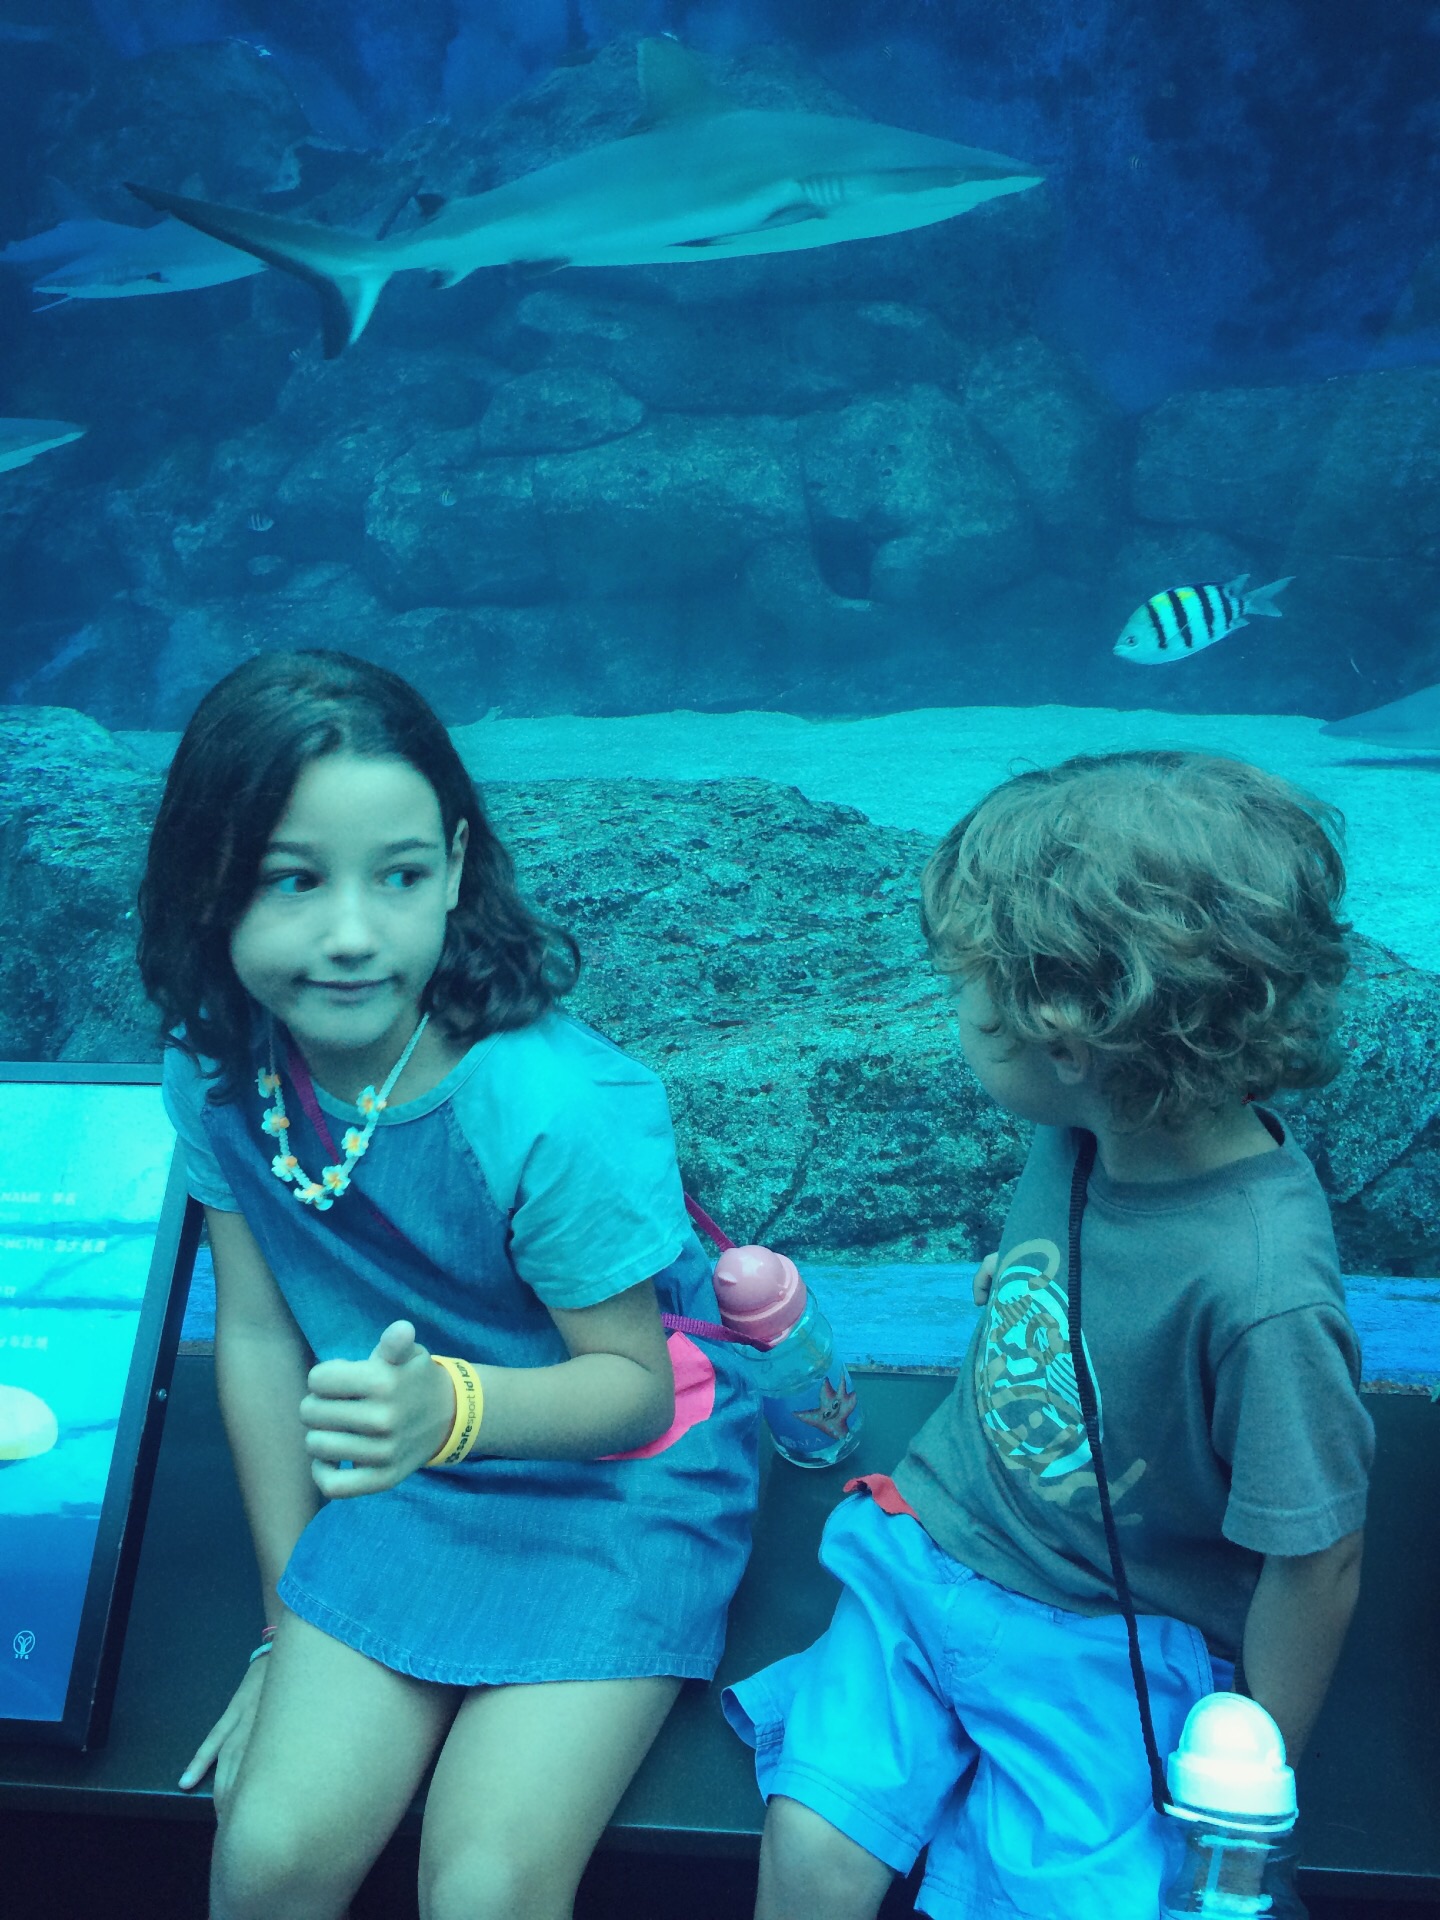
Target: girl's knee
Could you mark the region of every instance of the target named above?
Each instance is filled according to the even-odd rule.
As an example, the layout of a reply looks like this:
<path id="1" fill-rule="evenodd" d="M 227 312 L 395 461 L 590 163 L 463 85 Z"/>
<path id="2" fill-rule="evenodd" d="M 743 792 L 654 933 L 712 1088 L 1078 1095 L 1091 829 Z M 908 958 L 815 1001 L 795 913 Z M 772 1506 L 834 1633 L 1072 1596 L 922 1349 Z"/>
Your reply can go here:
<path id="1" fill-rule="evenodd" d="M 343 1909 L 351 1888 L 341 1865 L 315 1835 L 283 1820 L 233 1815 L 222 1821 L 216 1839 L 211 1871 L 211 1920 L 329 1920 Z"/>
<path id="2" fill-rule="evenodd" d="M 823 1914 L 827 1920 L 873 1920 L 894 1877 L 891 1869 L 810 1808 L 785 1796 L 775 1794 L 768 1803 L 761 1854 L 757 1920 L 811 1920 L 811 1916 Z"/>
<path id="3" fill-rule="evenodd" d="M 499 1849 L 467 1853 L 461 1857 L 427 1865 L 422 1861 L 419 1904 L 421 1920 L 525 1920 L 571 1920 L 577 1882 L 552 1863 L 539 1859 L 508 1857 Z"/>

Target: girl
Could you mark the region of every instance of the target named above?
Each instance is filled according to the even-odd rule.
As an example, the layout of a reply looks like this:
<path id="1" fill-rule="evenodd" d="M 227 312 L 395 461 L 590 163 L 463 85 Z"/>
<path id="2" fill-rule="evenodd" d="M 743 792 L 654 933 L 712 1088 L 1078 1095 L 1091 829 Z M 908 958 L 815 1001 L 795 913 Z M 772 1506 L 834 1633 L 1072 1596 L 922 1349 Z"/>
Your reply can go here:
<path id="1" fill-rule="evenodd" d="M 217 1389 L 259 1562 L 268 1625 L 230 1704 L 181 1777 L 192 1788 L 215 1767 L 214 1920 L 335 1920 L 402 1815 L 433 1759 L 421 1848 L 420 1911 L 425 1920 L 564 1920 L 587 1858 L 685 1679 L 714 1673 L 728 1602 L 746 1561 L 757 1476 L 754 1404 L 732 1362 L 664 1333 L 660 1309 L 713 1317 L 707 1264 L 687 1225 L 665 1098 L 656 1078 L 555 1006 L 579 968 L 574 941 L 531 915 L 448 734 L 422 698 L 398 676 L 339 652 L 310 651 L 252 658 L 202 700 L 169 770 L 140 893 L 140 971 L 164 1026 L 166 1106 L 187 1148 L 191 1191 L 205 1204 L 215 1268 Z"/>

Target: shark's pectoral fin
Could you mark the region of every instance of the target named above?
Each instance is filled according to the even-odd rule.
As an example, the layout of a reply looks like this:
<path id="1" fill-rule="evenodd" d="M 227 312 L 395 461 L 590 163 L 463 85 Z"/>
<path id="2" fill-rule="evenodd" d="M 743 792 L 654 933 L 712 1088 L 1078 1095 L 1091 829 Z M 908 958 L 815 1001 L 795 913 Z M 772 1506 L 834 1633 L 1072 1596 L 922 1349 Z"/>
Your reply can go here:
<path id="1" fill-rule="evenodd" d="M 423 224 L 432 221 L 443 209 L 447 203 L 447 195 L 433 192 L 419 192 L 414 196 Z"/>
<path id="2" fill-rule="evenodd" d="M 801 202 L 787 205 L 770 214 L 763 220 L 749 227 L 718 234 L 707 235 L 676 243 L 677 247 L 693 250 L 698 250 L 740 240 L 752 234 L 762 233 L 825 217 L 825 210 L 808 202 Z"/>

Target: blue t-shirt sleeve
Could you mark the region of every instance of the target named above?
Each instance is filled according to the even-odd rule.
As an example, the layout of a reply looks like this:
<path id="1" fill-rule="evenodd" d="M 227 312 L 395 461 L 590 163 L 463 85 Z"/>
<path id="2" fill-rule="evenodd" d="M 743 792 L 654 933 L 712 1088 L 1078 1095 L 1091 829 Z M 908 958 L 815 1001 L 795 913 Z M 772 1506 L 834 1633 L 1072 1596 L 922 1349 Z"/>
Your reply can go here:
<path id="1" fill-rule="evenodd" d="M 511 1256 L 518 1274 L 548 1306 L 572 1310 L 597 1304 L 658 1273 L 679 1255 L 688 1231 L 671 1121 L 663 1087 L 652 1074 L 614 1049 L 602 1061 L 574 1061 L 557 1073 L 518 1153 L 511 1216 Z"/>
<path id="2" fill-rule="evenodd" d="M 241 1211 L 211 1149 L 200 1113 L 209 1084 L 196 1064 L 176 1048 L 167 1047 L 164 1053 L 161 1090 L 164 1107 L 178 1135 L 185 1158 L 187 1191 L 197 1200 L 218 1210 L 237 1212 Z"/>

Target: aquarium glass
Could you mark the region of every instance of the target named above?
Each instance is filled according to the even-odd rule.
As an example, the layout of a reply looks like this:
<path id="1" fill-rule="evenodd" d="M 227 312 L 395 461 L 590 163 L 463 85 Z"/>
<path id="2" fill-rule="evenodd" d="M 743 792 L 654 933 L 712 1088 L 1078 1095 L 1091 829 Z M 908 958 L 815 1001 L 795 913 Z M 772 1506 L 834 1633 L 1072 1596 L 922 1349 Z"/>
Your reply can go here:
<path id="1" fill-rule="evenodd" d="M 259 651 L 337 648 L 404 674 L 450 727 L 534 903 L 578 938 L 585 966 L 571 1004 L 664 1078 L 688 1187 L 734 1240 L 764 1240 L 819 1274 L 854 1359 L 953 1365 L 965 1346 L 970 1267 L 993 1246 L 1027 1138 L 968 1078 L 915 911 L 925 856 L 969 805 L 1012 770 L 1087 752 L 1171 745 L 1238 755 L 1285 775 L 1345 814 L 1355 957 L 1340 1076 L 1283 1104 L 1325 1182 L 1353 1300 L 1388 1281 L 1366 1379 L 1418 1388 L 1433 1378 L 1440 1247 L 1440 12 L 1433 6 L 929 0 L 0 0 L 0 855 L 8 920 L 0 967 L 0 1059 L 158 1062 L 162 1046 L 135 967 L 136 890 L 169 756 L 204 691 Z"/>

